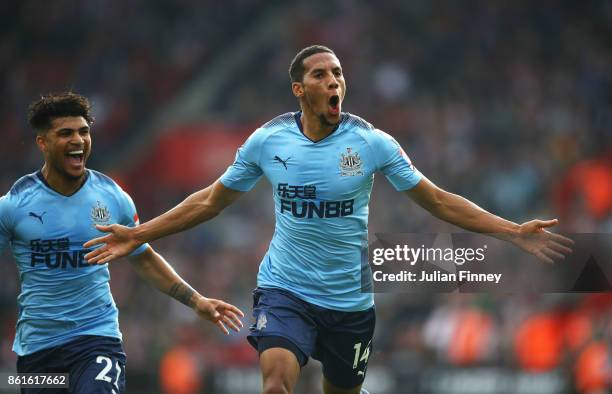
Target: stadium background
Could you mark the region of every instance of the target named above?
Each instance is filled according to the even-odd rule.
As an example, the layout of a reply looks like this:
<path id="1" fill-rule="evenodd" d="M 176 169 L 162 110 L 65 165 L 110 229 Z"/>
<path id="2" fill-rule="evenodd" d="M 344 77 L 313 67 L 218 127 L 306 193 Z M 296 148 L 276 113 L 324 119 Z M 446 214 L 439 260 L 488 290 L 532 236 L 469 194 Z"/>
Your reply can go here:
<path id="1" fill-rule="evenodd" d="M 248 0 L 103 1 L 21 1 L 0 2 L 0 116 L 2 127 L 0 190 L 5 193 L 19 176 L 39 169 L 42 160 L 25 120 L 25 106 L 43 92 L 71 89 L 89 97 L 94 104 L 93 153 L 88 166 L 111 174 L 134 197 L 142 222 L 172 207 L 190 192 L 210 183 L 231 163 L 236 148 L 256 126 L 281 113 L 298 109 L 285 70 L 298 49 L 318 42 L 335 49 L 344 67 L 348 90 L 344 109 L 361 116 L 397 138 L 418 168 L 437 184 L 472 200 L 489 210 L 518 222 L 534 217 L 562 219 L 560 229 L 569 232 L 612 232 L 612 3 L 607 1 L 464 1 L 321 1 L 295 2 Z M 374 393 L 603 393 L 611 390 L 612 299 L 604 294 L 436 295 L 378 294 L 378 322 L 375 345 L 366 386 Z M 260 383 L 256 356 L 244 339 L 247 331 L 224 338 L 210 324 L 195 320 L 189 310 L 140 281 L 126 261 L 111 265 L 113 295 L 118 305 L 128 361 L 128 393 L 257 393 Z M 270 186 L 264 182 L 211 223 L 153 244 L 195 288 L 207 295 L 228 300 L 249 312 L 257 268 L 274 229 Z M 371 205 L 370 232 L 449 232 L 457 229 L 433 218 L 378 177 Z M 7 251 L 0 258 L 0 371 L 14 371 L 15 356 L 11 351 L 19 288 L 13 259 Z M 312 361 L 304 372 L 298 393 L 319 392 L 319 370 Z"/>

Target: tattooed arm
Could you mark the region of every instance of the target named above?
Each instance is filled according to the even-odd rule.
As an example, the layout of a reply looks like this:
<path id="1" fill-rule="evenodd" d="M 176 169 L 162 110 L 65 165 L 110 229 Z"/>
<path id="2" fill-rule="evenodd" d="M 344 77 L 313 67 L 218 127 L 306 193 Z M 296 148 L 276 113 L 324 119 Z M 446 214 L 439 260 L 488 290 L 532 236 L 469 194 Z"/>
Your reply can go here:
<path id="1" fill-rule="evenodd" d="M 178 275 L 167 261 L 150 247 L 140 255 L 128 257 L 137 274 L 162 292 L 191 308 L 201 317 L 212 322 L 220 328 L 223 332 L 228 333 L 226 326 L 237 332 L 243 325 L 239 319 L 245 315 L 237 307 L 219 300 L 206 298 L 196 291 Z"/>
<path id="2" fill-rule="evenodd" d="M 171 297 L 174 298 L 185 305 L 191 308 L 195 305 L 196 291 L 192 288 L 188 284 L 183 282 L 184 283 L 174 283 L 170 289 L 167 294 Z"/>

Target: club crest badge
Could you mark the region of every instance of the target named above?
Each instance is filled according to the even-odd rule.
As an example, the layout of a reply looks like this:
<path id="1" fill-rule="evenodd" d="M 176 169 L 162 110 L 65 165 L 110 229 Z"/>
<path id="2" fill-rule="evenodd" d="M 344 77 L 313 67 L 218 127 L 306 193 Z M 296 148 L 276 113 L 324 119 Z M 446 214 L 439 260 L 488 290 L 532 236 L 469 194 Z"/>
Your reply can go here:
<path id="1" fill-rule="evenodd" d="M 260 313 L 257 319 L 256 329 L 259 331 L 260 331 L 266 328 L 267 320 L 266 314 L 263 312 L 261 313 Z"/>
<path id="2" fill-rule="evenodd" d="M 341 176 L 354 176 L 363 175 L 362 164 L 361 158 L 357 152 L 353 152 L 352 148 L 348 147 L 350 148 L 346 148 L 346 153 L 342 153 L 339 167 Z"/>
<path id="3" fill-rule="evenodd" d="M 99 201 L 97 201 L 95 206 L 91 209 L 91 217 L 94 223 L 100 225 L 106 225 L 110 223 L 111 217 L 110 212 L 106 206 Z"/>

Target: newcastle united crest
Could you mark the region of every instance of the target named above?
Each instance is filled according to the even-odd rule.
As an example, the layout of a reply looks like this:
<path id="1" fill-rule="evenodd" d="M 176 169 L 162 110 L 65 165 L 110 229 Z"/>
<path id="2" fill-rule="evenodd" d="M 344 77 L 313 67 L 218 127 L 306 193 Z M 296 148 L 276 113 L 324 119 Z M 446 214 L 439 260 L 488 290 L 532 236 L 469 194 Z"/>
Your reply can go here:
<path id="1" fill-rule="evenodd" d="M 102 225 L 106 225 L 110 224 L 111 216 L 109 209 L 99 201 L 97 201 L 96 205 L 92 208 L 91 213 L 91 217 L 95 224 Z"/>
<path id="2" fill-rule="evenodd" d="M 363 175 L 362 164 L 359 154 L 357 152 L 353 152 L 351 147 L 346 148 L 346 154 L 342 153 L 339 167 L 341 176 L 352 176 Z"/>

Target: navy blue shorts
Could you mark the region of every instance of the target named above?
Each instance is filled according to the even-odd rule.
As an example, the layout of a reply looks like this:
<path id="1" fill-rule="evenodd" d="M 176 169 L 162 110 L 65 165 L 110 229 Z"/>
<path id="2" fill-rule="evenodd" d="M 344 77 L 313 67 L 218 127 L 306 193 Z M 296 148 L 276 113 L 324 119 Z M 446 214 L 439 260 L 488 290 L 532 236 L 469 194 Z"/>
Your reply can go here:
<path id="1" fill-rule="evenodd" d="M 290 292 L 278 289 L 256 288 L 253 293 L 254 299 L 253 315 L 255 322 L 250 328 L 249 341 L 260 353 L 269 348 L 279 347 L 288 349 L 295 354 L 301 366 L 305 365 L 310 357 L 322 362 L 324 377 L 336 387 L 348 389 L 361 385 L 365 378 L 368 360 L 372 350 L 372 341 L 375 325 L 375 312 L 374 307 L 364 311 L 352 312 L 335 311 L 317 306 L 302 300 Z"/>
<path id="2" fill-rule="evenodd" d="M 21 394 L 64 394 L 68 393 L 81 394 L 123 394 L 125 389 L 125 369 L 126 357 L 120 340 L 116 338 L 97 336 L 80 336 L 71 341 L 59 346 L 41 350 L 32 354 L 17 357 L 17 373 L 69 373 L 70 389 L 48 389 L 33 388 L 21 389 Z"/>

